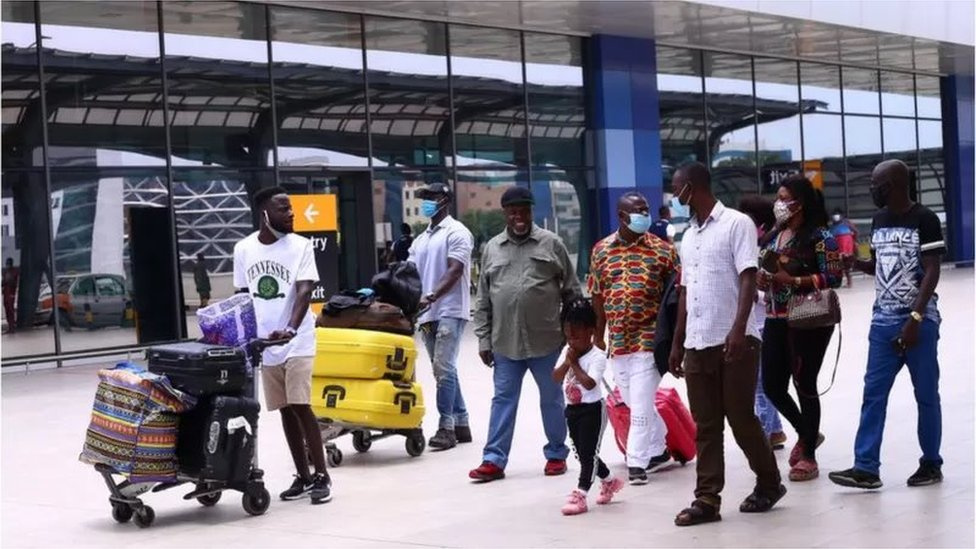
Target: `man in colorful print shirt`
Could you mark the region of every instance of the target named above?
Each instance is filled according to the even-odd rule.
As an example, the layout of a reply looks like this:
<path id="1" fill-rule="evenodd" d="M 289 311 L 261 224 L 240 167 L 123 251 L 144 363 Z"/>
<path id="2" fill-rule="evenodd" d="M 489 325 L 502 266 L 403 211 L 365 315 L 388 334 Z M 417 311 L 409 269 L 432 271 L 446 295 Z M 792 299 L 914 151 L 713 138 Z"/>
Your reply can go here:
<path id="1" fill-rule="evenodd" d="M 672 459 L 665 446 L 667 429 L 655 406 L 655 394 L 663 376 L 654 363 L 653 349 L 656 319 L 668 277 L 677 274 L 679 264 L 676 252 L 669 243 L 648 232 L 650 225 L 648 201 L 640 193 L 632 192 L 622 196 L 618 203 L 619 230 L 596 244 L 592 253 L 589 287 L 598 317 L 597 346 L 608 351 L 612 371 L 623 400 L 631 409 L 631 421 L 627 444 L 627 465 L 631 484 L 647 484 L 647 473 L 662 470 Z M 610 335 L 608 341 L 603 340 L 606 329 Z"/>

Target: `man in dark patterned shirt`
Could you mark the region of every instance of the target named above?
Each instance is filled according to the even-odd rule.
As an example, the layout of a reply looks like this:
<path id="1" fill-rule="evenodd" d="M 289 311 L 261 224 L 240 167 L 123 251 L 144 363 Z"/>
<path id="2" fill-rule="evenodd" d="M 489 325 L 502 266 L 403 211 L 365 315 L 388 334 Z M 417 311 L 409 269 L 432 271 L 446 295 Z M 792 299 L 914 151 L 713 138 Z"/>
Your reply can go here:
<path id="1" fill-rule="evenodd" d="M 631 484 L 646 484 L 648 473 L 663 469 L 671 460 L 665 444 L 667 429 L 655 406 L 655 395 L 663 374 L 655 365 L 653 351 L 656 319 L 668 278 L 678 271 L 677 253 L 669 243 L 648 232 L 650 221 L 647 200 L 638 192 L 623 195 L 618 203 L 619 230 L 596 244 L 592 253 L 589 287 L 598 317 L 597 336 L 600 340 L 596 346 L 609 351 L 611 368 L 624 401 L 631 409 L 631 421 L 627 445 L 627 464 Z M 609 342 L 603 342 L 605 328 L 609 328 Z"/>

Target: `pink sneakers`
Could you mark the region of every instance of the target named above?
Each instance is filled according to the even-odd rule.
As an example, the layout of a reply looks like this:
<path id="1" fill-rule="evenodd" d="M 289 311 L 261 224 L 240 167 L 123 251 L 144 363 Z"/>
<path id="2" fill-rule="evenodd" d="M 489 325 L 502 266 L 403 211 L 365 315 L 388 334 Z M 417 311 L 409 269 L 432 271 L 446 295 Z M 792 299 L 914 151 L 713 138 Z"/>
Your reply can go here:
<path id="1" fill-rule="evenodd" d="M 569 496 L 566 503 L 561 510 L 563 515 L 577 515 L 587 512 L 586 494 L 578 490 L 573 490 Z"/>
<path id="2" fill-rule="evenodd" d="M 601 488 L 600 493 L 595 502 L 599 505 L 605 505 L 611 502 L 615 494 L 623 489 L 624 483 L 621 479 L 614 477 L 610 480 L 605 480 L 601 481 Z"/>

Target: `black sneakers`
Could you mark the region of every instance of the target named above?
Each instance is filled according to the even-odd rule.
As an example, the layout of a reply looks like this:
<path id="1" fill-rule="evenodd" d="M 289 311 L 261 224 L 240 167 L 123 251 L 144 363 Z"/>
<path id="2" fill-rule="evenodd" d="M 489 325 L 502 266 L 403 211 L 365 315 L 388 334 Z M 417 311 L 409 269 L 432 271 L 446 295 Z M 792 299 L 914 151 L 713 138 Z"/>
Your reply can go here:
<path id="1" fill-rule="evenodd" d="M 672 462 L 672 457 L 668 450 L 666 450 L 661 454 L 651 459 L 646 469 L 647 473 L 652 473 L 657 472 L 669 466 Z"/>
<path id="2" fill-rule="evenodd" d="M 311 504 L 319 504 L 328 502 L 332 500 L 331 485 L 331 479 L 326 475 L 320 474 L 316 474 L 313 478 L 310 491 Z"/>
<path id="3" fill-rule="evenodd" d="M 920 466 L 916 472 L 907 479 L 907 486 L 914 487 L 926 486 L 942 482 L 943 478 L 941 471 L 941 466 L 930 463 L 921 462 Z"/>
<path id="4" fill-rule="evenodd" d="M 881 488 L 883 484 L 879 476 L 871 473 L 854 468 L 842 471 L 832 472 L 828 474 L 828 478 L 833 482 L 841 486 L 865 489 L 876 489 Z"/>
<path id="5" fill-rule="evenodd" d="M 433 449 L 444 450 L 452 448 L 457 445 L 458 441 L 454 430 L 443 429 L 439 429 L 436 433 L 429 441 L 428 445 Z"/>
<path id="6" fill-rule="evenodd" d="M 629 483 L 632 485 L 644 485 L 648 483 L 647 471 L 645 469 L 637 467 L 629 467 L 628 470 Z"/>
<path id="7" fill-rule="evenodd" d="M 457 425 L 454 431 L 458 443 L 471 443 L 473 440 L 471 430 L 469 426 L 463 426 Z"/>
<path id="8" fill-rule="evenodd" d="M 313 485 L 313 481 L 309 479 L 304 479 L 295 474 L 295 479 L 290 488 L 284 491 L 280 495 L 280 499 L 287 501 L 300 499 L 307 496 L 312 489 Z"/>

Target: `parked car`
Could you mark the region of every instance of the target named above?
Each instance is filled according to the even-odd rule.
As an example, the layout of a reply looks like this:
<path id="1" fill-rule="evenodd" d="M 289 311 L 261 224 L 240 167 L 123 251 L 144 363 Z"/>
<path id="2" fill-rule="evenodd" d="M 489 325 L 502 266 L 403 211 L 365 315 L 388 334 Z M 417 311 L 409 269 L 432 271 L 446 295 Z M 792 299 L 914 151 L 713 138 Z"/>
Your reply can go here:
<path id="1" fill-rule="evenodd" d="M 130 293 L 125 279 L 122 275 L 99 273 L 59 277 L 56 282 L 57 292 L 56 299 L 52 294 L 51 289 L 46 283 L 42 284 L 36 316 L 37 322 L 50 324 L 54 322 L 53 308 L 55 303 L 59 309 L 61 322 L 65 326 L 92 327 L 121 326 L 127 321 L 126 314 L 131 305 Z"/>

